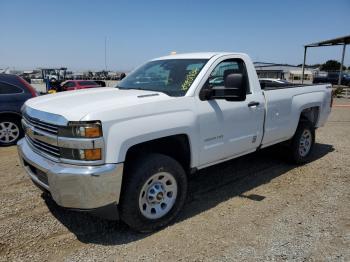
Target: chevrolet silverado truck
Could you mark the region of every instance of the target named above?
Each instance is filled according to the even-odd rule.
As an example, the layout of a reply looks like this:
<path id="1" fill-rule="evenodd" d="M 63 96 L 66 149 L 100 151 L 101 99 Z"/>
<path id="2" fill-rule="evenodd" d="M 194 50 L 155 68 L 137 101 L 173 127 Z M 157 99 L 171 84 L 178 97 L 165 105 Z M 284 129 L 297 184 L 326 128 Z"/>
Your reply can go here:
<path id="1" fill-rule="evenodd" d="M 24 105 L 22 122 L 26 135 L 18 144 L 19 157 L 28 175 L 37 186 L 48 192 L 59 206 L 80 211 L 90 211 L 112 219 L 121 219 L 133 229 L 144 232 L 156 230 L 172 222 L 183 206 L 186 198 L 188 175 L 197 170 L 256 151 L 281 142 L 288 144 L 291 158 L 296 163 L 308 162 L 315 140 L 315 129 L 323 125 L 330 113 L 332 103 L 331 86 L 327 84 L 316 85 L 266 86 L 262 91 L 252 60 L 244 53 L 193 53 L 172 55 L 151 60 L 133 71 L 113 88 L 100 88 L 47 95 L 28 100 Z"/>

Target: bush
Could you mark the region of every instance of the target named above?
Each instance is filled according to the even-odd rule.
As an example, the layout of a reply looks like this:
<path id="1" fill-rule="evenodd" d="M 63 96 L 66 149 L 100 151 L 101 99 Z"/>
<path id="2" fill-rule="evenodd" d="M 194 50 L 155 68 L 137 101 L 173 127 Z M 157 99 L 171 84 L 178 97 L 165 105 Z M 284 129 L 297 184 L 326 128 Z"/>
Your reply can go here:
<path id="1" fill-rule="evenodd" d="M 335 88 L 334 88 L 332 93 L 333 95 L 333 97 L 340 97 L 340 96 L 342 93 L 344 89 L 344 87 L 342 86 L 335 86 Z"/>

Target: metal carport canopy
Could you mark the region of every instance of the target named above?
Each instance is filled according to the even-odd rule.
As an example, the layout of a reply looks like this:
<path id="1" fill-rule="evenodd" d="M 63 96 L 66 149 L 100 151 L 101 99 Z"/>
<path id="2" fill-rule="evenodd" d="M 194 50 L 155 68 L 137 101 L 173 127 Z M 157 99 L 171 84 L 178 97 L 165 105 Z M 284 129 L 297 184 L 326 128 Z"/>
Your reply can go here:
<path id="1" fill-rule="evenodd" d="M 330 46 L 343 45 L 341 62 L 340 71 L 338 82 L 339 86 L 341 83 L 342 76 L 342 72 L 344 61 L 346 45 L 350 44 L 350 35 L 346 36 L 345 36 L 332 39 L 319 42 L 305 45 L 304 48 L 304 56 L 302 70 L 302 84 L 304 81 L 304 74 L 305 68 L 306 56 L 307 48 L 312 47 L 321 47 Z"/>

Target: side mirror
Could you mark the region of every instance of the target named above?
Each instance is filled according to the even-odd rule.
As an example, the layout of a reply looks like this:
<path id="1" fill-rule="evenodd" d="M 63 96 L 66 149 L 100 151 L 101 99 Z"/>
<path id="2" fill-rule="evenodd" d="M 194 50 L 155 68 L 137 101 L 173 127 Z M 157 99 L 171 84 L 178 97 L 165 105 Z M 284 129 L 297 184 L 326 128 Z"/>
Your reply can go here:
<path id="1" fill-rule="evenodd" d="M 244 101 L 246 98 L 246 86 L 243 81 L 243 74 L 233 73 L 227 75 L 224 80 L 224 86 L 218 86 L 210 88 L 206 88 L 201 91 L 200 98 L 203 100 L 220 99 L 224 99 L 228 101 Z"/>

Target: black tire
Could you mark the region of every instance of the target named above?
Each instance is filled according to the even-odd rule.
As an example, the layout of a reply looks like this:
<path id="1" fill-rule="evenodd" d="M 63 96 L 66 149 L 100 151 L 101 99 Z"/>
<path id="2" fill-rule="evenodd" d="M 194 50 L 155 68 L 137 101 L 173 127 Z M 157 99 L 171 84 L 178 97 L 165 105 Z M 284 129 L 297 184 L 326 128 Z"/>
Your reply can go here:
<path id="1" fill-rule="evenodd" d="M 173 221 L 183 206 L 187 195 L 187 176 L 182 166 L 174 159 L 168 156 L 160 154 L 153 153 L 148 155 L 140 157 L 130 163 L 133 166 L 128 166 L 124 177 L 120 208 L 120 213 L 121 219 L 133 229 L 140 232 L 151 232 L 161 228 L 167 225 Z M 158 172 L 167 172 L 176 180 L 177 188 L 177 195 L 174 203 L 170 210 L 160 218 L 154 219 L 148 218 L 142 214 L 139 203 L 139 199 L 141 195 L 142 188 L 145 186 L 147 181 Z"/>
<path id="2" fill-rule="evenodd" d="M 296 164 L 300 164 L 308 162 L 314 146 L 315 140 L 315 129 L 312 124 L 308 121 L 300 121 L 298 125 L 297 129 L 291 141 L 291 143 L 290 147 L 291 151 L 290 158 L 292 162 Z M 305 152 L 303 153 L 304 150 L 300 149 L 301 140 L 303 136 L 304 132 L 309 133 L 311 136 L 311 142 L 309 150 L 305 150 Z"/>
<path id="3" fill-rule="evenodd" d="M 20 119 L 15 117 L 4 117 L 0 118 L 0 133 L 3 129 L 3 125 L 8 126 L 8 123 L 10 123 L 18 128 L 18 135 L 15 139 L 8 142 L 6 141 L 4 136 L 2 136 L 1 132 L 0 135 L 0 146 L 8 146 L 15 145 L 19 139 L 23 137 L 23 130 L 21 124 Z"/>

